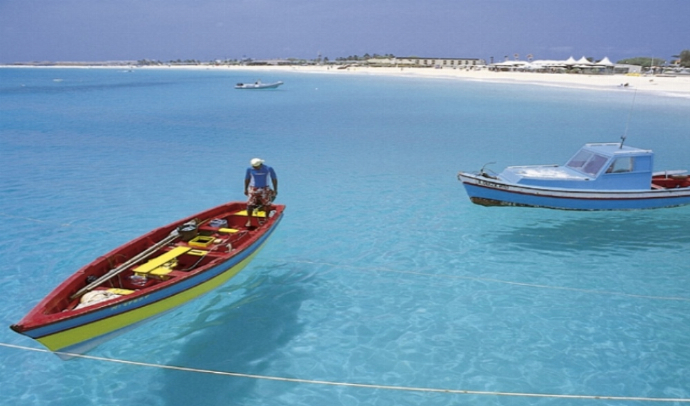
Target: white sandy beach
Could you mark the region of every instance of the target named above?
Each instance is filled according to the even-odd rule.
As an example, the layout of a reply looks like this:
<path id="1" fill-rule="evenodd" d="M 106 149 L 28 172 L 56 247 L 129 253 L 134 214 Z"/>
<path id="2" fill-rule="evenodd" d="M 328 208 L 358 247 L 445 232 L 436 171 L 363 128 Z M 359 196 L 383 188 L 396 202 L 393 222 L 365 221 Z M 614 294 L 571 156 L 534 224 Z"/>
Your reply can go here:
<path id="1" fill-rule="evenodd" d="M 139 67 L 134 69 L 175 69 L 198 70 L 219 70 L 257 72 L 267 72 L 262 77 L 270 74 L 272 80 L 282 80 L 280 74 L 284 72 L 293 72 L 334 75 L 382 75 L 404 77 L 422 77 L 449 80 L 465 80 L 522 84 L 615 91 L 628 90 L 635 90 L 641 93 L 648 92 L 686 98 L 690 98 L 690 75 L 669 76 L 609 74 L 596 75 L 580 74 L 524 72 L 500 72 L 484 69 L 478 70 L 417 68 L 351 67 L 339 70 L 337 66 L 268 66 L 186 65 L 174 66 L 164 65 Z M 126 66 L 74 66 L 26 67 L 33 68 L 105 68 L 122 69 Z M 252 74 L 246 80 L 255 80 L 256 75 Z M 10 68 L 19 66 L 0 66 L 0 68 Z"/>
<path id="2" fill-rule="evenodd" d="M 619 91 L 622 87 L 627 90 L 635 89 L 639 92 L 651 92 L 680 97 L 690 97 L 690 76 L 638 76 L 618 74 L 612 75 L 597 75 L 554 73 L 510 72 L 498 72 L 486 70 L 441 69 L 419 68 L 351 67 L 347 69 L 338 69 L 334 67 L 318 66 L 244 66 L 212 67 L 207 66 L 203 69 L 219 69 L 257 71 L 265 71 L 274 75 L 273 79 L 279 80 L 279 73 L 284 72 L 297 72 L 336 75 L 378 75 L 419 77 L 495 82 L 514 83 L 573 88 L 582 88 Z"/>

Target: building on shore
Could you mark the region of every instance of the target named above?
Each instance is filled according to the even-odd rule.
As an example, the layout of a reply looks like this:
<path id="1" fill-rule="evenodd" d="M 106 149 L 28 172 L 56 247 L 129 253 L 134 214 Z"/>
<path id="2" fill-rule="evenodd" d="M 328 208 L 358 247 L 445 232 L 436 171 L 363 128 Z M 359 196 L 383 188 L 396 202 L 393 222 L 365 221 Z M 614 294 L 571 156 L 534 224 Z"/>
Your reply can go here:
<path id="1" fill-rule="evenodd" d="M 411 57 L 381 57 L 377 58 L 371 58 L 366 61 L 370 66 L 393 67 L 406 67 L 433 68 L 442 69 L 440 68 L 463 69 L 478 68 L 486 65 L 485 60 L 477 58 L 461 58 Z"/>
<path id="2" fill-rule="evenodd" d="M 301 65 L 306 64 L 306 60 L 286 59 L 270 59 L 256 60 L 248 59 L 250 60 L 245 60 L 241 62 L 242 65 L 249 66 L 280 66 Z"/>

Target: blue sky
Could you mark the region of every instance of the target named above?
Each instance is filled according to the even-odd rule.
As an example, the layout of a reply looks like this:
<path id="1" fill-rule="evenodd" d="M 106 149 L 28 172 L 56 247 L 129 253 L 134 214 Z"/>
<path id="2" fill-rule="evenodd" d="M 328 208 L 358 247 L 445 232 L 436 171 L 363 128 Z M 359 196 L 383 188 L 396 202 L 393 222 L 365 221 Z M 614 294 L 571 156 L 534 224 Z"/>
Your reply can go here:
<path id="1" fill-rule="evenodd" d="M 647 56 L 668 59 L 690 47 L 690 0 L 0 0 L 0 63 L 38 61 L 91 61 L 152 59 L 157 60 L 196 59 L 204 61 L 228 58 L 315 58 L 318 54 L 330 58 L 379 53 L 401 56 L 478 58 L 500 61 L 507 55 L 518 54 L 522 60 L 530 53 L 537 59 L 562 59 L 585 56 L 600 59 L 607 56 L 613 61 L 638 56 Z"/>

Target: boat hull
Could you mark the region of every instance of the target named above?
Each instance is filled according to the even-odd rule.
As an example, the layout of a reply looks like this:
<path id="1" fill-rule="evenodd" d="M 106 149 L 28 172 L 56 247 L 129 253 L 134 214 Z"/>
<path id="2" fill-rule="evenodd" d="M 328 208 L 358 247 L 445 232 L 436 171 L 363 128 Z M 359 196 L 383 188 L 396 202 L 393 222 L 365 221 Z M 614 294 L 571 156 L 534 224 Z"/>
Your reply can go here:
<path id="1" fill-rule="evenodd" d="M 260 83 L 262 84 L 239 84 L 234 88 L 237 89 L 255 90 L 266 89 L 275 89 L 279 87 L 279 86 L 283 84 L 283 82 L 277 82 L 273 83 L 267 84 Z"/>
<path id="2" fill-rule="evenodd" d="M 44 329 L 33 331 L 36 337 L 32 337 L 52 351 L 67 350 L 71 347 L 81 343 L 107 334 L 111 334 L 119 330 L 141 322 L 186 303 L 222 285 L 240 272 L 253 258 L 259 252 L 260 246 L 246 259 L 224 270 L 225 266 L 220 265 L 218 275 L 191 288 L 177 292 L 159 292 L 168 296 L 160 299 L 152 298 L 142 305 L 126 303 L 120 306 L 131 307 L 129 311 L 119 312 L 115 309 L 107 309 L 100 319 L 96 321 L 90 321 L 94 316 L 71 320 L 68 326 L 64 326 L 59 323 Z M 28 336 L 33 336 L 30 331 Z"/>
<path id="3" fill-rule="evenodd" d="M 601 210 L 630 210 L 653 209 L 682 206 L 690 204 L 690 188 L 637 190 L 633 191 L 603 191 L 552 189 L 522 186 L 503 182 L 498 179 L 461 172 L 458 176 L 473 203 L 485 206 L 504 206 L 545 208 L 567 210 L 582 210 L 586 211 Z"/>
<path id="4" fill-rule="evenodd" d="M 221 286 L 245 268 L 263 247 L 274 231 L 282 218 L 282 211 L 271 220 L 270 226 L 249 244 L 230 257 L 217 260 L 198 272 L 170 283 L 162 284 L 160 289 L 142 289 L 141 294 L 131 295 L 131 299 L 117 300 L 110 304 L 96 305 L 89 309 L 70 315 L 68 310 L 63 318 L 60 312 L 47 322 L 33 321 L 41 318 L 41 315 L 52 297 L 66 296 L 69 279 L 53 292 L 18 324 L 11 326 L 13 330 L 37 340 L 51 351 L 72 351 L 77 348 L 90 348 L 89 342 L 101 342 L 103 338 L 115 336 L 119 332 L 140 324 L 184 304 Z M 80 353 L 84 351 L 73 351 Z"/>

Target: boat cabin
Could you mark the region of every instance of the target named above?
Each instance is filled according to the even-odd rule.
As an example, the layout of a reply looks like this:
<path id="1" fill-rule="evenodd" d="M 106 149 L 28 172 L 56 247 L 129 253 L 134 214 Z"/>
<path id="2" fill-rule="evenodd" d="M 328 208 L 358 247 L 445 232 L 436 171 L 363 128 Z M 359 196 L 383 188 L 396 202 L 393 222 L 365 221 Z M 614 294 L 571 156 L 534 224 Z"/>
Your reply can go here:
<path id="1" fill-rule="evenodd" d="M 653 162 L 653 151 L 626 146 L 619 143 L 587 143 L 563 166 L 557 165 L 517 166 L 509 167 L 499 174 L 499 178 L 511 183 L 530 186 L 554 188 L 594 190 L 645 190 L 650 188 L 652 178 Z"/>

